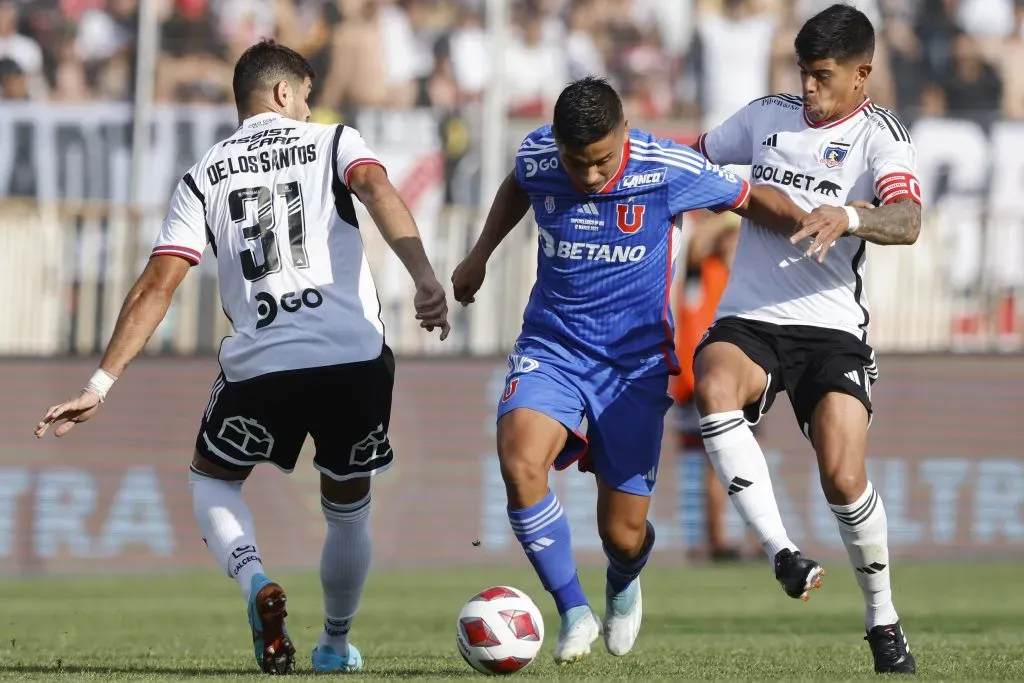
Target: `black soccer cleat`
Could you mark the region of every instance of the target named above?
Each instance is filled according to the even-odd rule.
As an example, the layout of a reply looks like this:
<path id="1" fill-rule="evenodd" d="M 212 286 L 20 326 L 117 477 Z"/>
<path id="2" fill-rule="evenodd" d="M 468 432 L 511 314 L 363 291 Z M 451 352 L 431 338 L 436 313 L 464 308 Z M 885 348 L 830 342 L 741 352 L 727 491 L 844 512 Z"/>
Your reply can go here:
<path id="1" fill-rule="evenodd" d="M 809 601 L 809 591 L 819 589 L 822 584 L 822 578 L 825 574 L 825 570 L 815 561 L 805 557 L 798 551 L 794 552 L 787 548 L 782 550 L 777 553 L 774 560 L 775 576 L 787 595 L 805 601 Z"/>
<path id="2" fill-rule="evenodd" d="M 916 674 L 916 661 L 911 653 L 905 636 L 899 622 L 891 625 L 878 625 L 869 630 L 865 638 L 868 642 L 874 658 L 874 669 L 876 673 Z"/>

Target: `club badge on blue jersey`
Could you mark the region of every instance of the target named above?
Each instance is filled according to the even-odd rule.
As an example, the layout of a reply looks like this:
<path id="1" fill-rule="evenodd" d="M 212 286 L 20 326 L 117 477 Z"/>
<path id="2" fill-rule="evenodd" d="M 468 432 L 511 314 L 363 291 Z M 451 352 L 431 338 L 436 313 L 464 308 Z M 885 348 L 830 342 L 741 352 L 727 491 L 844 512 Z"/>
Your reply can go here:
<path id="1" fill-rule="evenodd" d="M 545 199 L 544 206 L 547 213 L 553 213 L 556 207 L 554 196 L 548 195 Z"/>
<path id="2" fill-rule="evenodd" d="M 830 168 L 837 168 L 842 166 L 849 152 L 851 145 L 848 143 L 830 142 L 828 146 L 824 149 L 823 156 L 821 160 L 824 165 Z"/>
<path id="3" fill-rule="evenodd" d="M 644 216 L 646 208 L 643 204 L 632 203 L 634 198 L 630 197 L 630 203 L 626 204 L 621 203 L 616 205 L 616 224 L 620 231 L 626 234 L 633 234 L 639 231 L 643 226 Z"/>

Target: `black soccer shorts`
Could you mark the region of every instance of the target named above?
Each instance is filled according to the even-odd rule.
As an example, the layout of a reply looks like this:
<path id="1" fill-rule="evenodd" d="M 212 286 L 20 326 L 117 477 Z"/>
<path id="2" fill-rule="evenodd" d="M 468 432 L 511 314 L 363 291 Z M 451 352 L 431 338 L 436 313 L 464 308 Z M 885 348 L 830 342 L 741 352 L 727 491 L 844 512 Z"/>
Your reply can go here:
<path id="1" fill-rule="evenodd" d="M 867 343 L 844 331 L 828 328 L 798 325 L 780 325 L 729 316 L 717 321 L 711 326 L 694 353 L 695 358 L 709 343 L 728 342 L 738 347 L 767 374 L 768 382 L 764 392 L 758 400 L 744 408 L 745 419 L 755 425 L 770 408 L 778 391 L 786 390 L 801 430 L 810 440 L 810 423 L 813 412 L 820 400 L 829 392 L 842 392 L 857 398 L 872 416 L 871 387 L 878 375 L 874 351 Z"/>
<path id="2" fill-rule="evenodd" d="M 228 470 L 242 470 L 268 461 L 287 473 L 293 471 L 307 435 L 311 435 L 315 445 L 314 467 L 337 481 L 370 476 L 388 469 L 393 462 L 394 454 L 388 437 L 394 380 L 394 356 L 385 344 L 381 356 L 370 361 L 273 373 L 238 382 L 227 382 L 222 374 L 215 380 L 196 440 L 196 450 L 205 458 Z"/>

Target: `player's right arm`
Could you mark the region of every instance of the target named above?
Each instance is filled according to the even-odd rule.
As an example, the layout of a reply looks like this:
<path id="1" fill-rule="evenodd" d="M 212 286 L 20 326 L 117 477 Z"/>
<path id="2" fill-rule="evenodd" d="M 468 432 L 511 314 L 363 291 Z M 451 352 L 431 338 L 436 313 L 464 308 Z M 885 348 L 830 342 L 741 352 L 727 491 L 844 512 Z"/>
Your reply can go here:
<path id="1" fill-rule="evenodd" d="M 78 423 L 88 420 L 95 414 L 107 393 L 129 364 L 141 351 L 166 315 L 174 294 L 192 266 L 198 264 L 207 242 L 204 197 L 190 171 L 180 181 L 172 198 L 168 212 L 147 265 L 129 292 L 121 308 L 113 333 L 97 370 L 78 396 L 50 408 L 36 427 L 35 436 L 42 438 L 51 425 L 57 424 L 54 432 L 57 437 L 65 435 Z"/>
<path id="2" fill-rule="evenodd" d="M 506 177 L 499 187 L 491 206 L 482 231 L 470 253 L 455 270 L 452 276 L 454 298 L 465 306 L 473 302 L 476 293 L 482 285 L 486 272 L 486 265 L 493 252 L 518 223 L 523 219 L 530 207 L 530 200 L 526 192 L 520 187 L 514 169 Z"/>

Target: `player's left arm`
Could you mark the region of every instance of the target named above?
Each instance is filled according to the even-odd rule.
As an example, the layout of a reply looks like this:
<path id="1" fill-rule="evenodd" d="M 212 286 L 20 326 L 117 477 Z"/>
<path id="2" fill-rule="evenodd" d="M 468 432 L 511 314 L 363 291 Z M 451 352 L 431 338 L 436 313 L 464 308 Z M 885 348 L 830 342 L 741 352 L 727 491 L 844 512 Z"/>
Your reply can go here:
<path id="1" fill-rule="evenodd" d="M 910 245 L 916 242 L 920 233 L 922 219 L 920 186 L 916 177 L 916 156 L 914 148 L 902 126 L 894 125 L 896 132 L 878 131 L 868 143 L 869 169 L 873 177 L 877 208 L 867 208 L 859 204 L 841 207 L 823 205 L 816 208 L 802 220 L 791 240 L 794 244 L 809 237 L 814 237 L 806 253 L 808 257 L 818 251 L 818 260 L 822 263 L 829 248 L 840 238 L 851 235 L 879 245 Z"/>
<path id="2" fill-rule="evenodd" d="M 338 157 L 335 161 L 342 181 L 366 208 L 383 238 L 405 267 L 415 284 L 414 307 L 421 327 L 429 332 L 439 327 L 441 341 L 446 339 L 450 330 L 446 296 L 430 261 L 413 215 L 388 177 L 383 165 L 354 128 L 341 128 Z"/>
<path id="3" fill-rule="evenodd" d="M 860 224 L 854 234 L 867 241 L 881 245 L 910 245 L 916 242 L 920 233 L 922 217 L 922 207 L 918 201 L 909 197 L 904 197 L 889 204 L 870 209 L 855 208 Z"/>
<path id="4" fill-rule="evenodd" d="M 166 315 L 174 294 L 192 266 L 198 264 L 207 241 L 204 198 L 190 172 L 183 177 L 172 197 L 168 213 L 156 241 L 150 260 L 124 300 L 113 333 L 97 369 L 79 395 L 63 403 L 50 407 L 35 429 L 35 435 L 40 438 L 55 424 L 54 434 L 59 437 L 64 436 L 78 423 L 86 421 L 94 415 L 117 379 L 140 352 Z"/>

